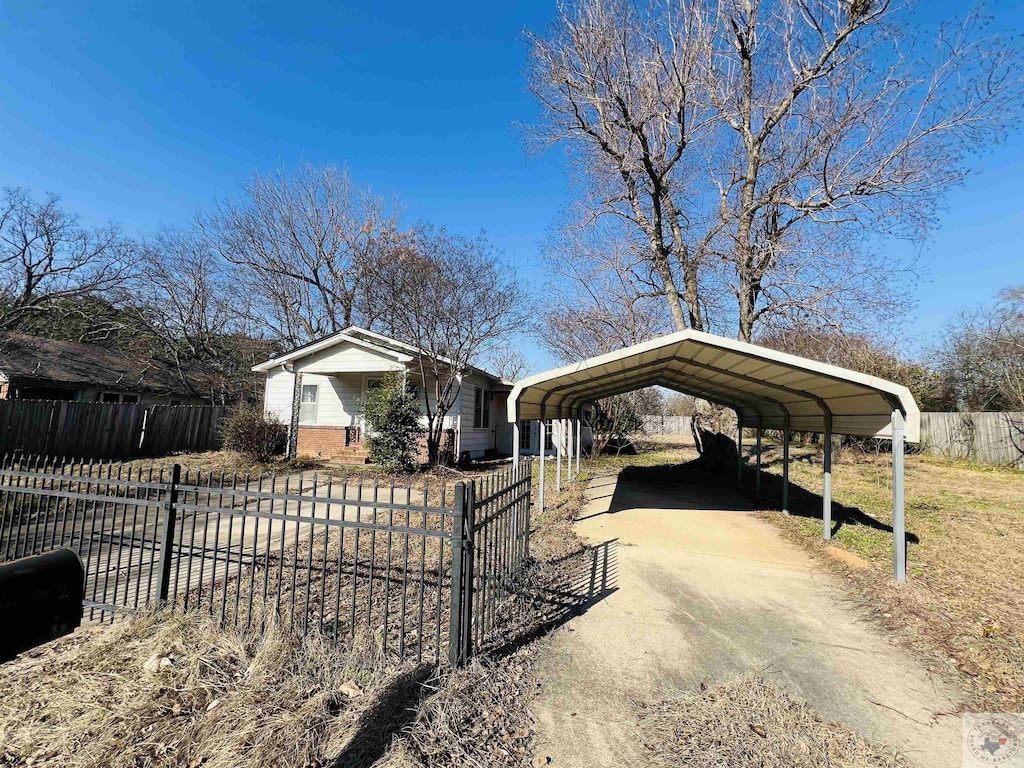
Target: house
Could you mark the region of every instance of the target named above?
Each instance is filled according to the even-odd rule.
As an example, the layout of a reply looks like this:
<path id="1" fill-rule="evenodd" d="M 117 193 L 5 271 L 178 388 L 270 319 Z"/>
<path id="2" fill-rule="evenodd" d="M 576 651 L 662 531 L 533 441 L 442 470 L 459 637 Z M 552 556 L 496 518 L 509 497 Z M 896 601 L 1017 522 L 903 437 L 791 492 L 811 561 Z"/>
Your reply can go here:
<path id="1" fill-rule="evenodd" d="M 365 425 L 360 414 L 360 400 L 391 371 L 405 371 L 417 391 L 422 385 L 419 360 L 425 353 L 413 346 L 363 328 L 349 327 L 342 331 L 265 361 L 251 369 L 265 375 L 264 411 L 286 424 L 292 424 L 294 411 L 296 428 L 295 453 L 299 456 L 322 457 L 340 461 L 359 462 L 366 460 Z M 445 417 L 447 448 L 457 457 L 481 458 L 490 453 L 511 454 L 511 430 L 505 416 L 505 402 L 512 383 L 479 368 L 470 367 L 462 377 L 456 404 Z M 434 383 L 426 381 L 426 394 L 433 408 Z M 417 400 L 425 417 L 427 407 L 419 390 Z"/>
<path id="2" fill-rule="evenodd" d="M 203 403 L 202 399 L 192 395 L 173 366 L 155 360 L 141 361 L 131 359 L 105 346 L 52 339 L 13 332 L 0 333 L 0 399 L 66 400 L 71 401 L 182 405 Z"/>

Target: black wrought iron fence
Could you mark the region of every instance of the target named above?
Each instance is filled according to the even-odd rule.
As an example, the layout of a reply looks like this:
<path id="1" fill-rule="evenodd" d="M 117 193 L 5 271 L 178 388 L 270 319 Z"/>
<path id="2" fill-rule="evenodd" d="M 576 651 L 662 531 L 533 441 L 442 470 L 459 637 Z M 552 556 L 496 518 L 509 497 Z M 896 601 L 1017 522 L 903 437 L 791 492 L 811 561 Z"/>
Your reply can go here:
<path id="1" fill-rule="evenodd" d="M 464 661 L 495 632 L 498 606 L 514 592 L 514 577 L 529 553 L 530 463 L 463 483 L 425 482 L 417 486 L 340 480 L 323 473 L 245 475 L 96 462 L 8 459 L 0 465 L 0 558 L 8 560 L 67 546 L 81 555 L 87 575 L 84 609 L 88 620 L 105 621 L 158 604 L 207 612 L 223 622 L 251 626 L 271 618 L 304 633 L 314 629 L 337 638 L 365 633 L 389 657 Z"/>

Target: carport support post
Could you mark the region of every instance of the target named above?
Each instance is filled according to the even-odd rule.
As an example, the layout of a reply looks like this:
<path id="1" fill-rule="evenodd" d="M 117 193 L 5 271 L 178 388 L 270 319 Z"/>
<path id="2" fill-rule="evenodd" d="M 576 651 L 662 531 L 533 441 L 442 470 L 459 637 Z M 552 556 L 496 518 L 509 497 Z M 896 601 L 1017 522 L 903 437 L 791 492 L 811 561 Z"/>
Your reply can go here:
<path id="1" fill-rule="evenodd" d="M 520 432 L 519 407 L 517 402 L 516 409 L 516 417 L 512 426 L 513 460 L 512 471 L 513 469 L 513 480 L 519 480 L 520 446 Z"/>
<path id="2" fill-rule="evenodd" d="M 825 414 L 824 448 L 824 472 L 823 495 L 823 536 L 825 540 L 831 540 L 832 515 L 832 414 Z"/>
<path id="3" fill-rule="evenodd" d="M 557 442 L 555 443 L 556 451 L 556 493 L 560 493 L 561 487 L 562 462 L 564 431 L 564 422 L 561 418 L 553 422 L 553 430 L 556 423 L 558 428 Z"/>
<path id="4" fill-rule="evenodd" d="M 763 417 L 759 415 L 758 420 L 756 434 L 756 466 L 755 491 L 759 496 L 761 489 L 762 450 L 762 439 L 763 431 L 762 427 L 763 421 Z"/>
<path id="5" fill-rule="evenodd" d="M 545 482 L 546 427 L 544 417 L 544 410 L 542 406 L 541 418 L 539 422 L 539 472 L 540 476 L 539 481 L 538 510 L 538 514 L 543 514 L 544 510 Z"/>
<path id="6" fill-rule="evenodd" d="M 581 466 L 582 443 L 581 438 L 582 424 L 582 420 L 579 415 L 577 415 L 576 424 L 576 476 L 580 476 Z"/>
<path id="7" fill-rule="evenodd" d="M 893 506 L 894 564 L 894 573 L 897 583 L 903 583 L 906 579 L 906 544 L 904 498 L 904 457 L 905 421 L 903 413 L 899 410 L 893 410 L 891 425 L 892 436 Z"/>
<path id="8" fill-rule="evenodd" d="M 783 438 L 782 499 L 782 510 L 784 514 L 789 514 L 789 475 L 790 429 L 790 418 L 787 412 L 784 418 Z"/>
<path id="9" fill-rule="evenodd" d="M 737 486 L 742 488 L 743 458 L 743 436 L 742 415 L 737 411 L 737 471 Z"/>
<path id="10" fill-rule="evenodd" d="M 576 427 L 575 422 L 570 413 L 566 421 L 568 428 L 568 459 L 567 478 L 571 481 L 575 481 L 574 469 L 575 437 Z"/>

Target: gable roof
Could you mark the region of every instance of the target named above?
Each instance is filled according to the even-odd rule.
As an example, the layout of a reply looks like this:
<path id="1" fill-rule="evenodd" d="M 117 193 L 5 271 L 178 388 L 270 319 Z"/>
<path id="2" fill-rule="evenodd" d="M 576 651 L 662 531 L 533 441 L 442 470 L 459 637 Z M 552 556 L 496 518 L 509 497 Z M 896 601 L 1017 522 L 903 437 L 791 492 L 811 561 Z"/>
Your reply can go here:
<path id="1" fill-rule="evenodd" d="M 52 339 L 13 332 L 0 333 L 0 373 L 11 381 L 33 382 L 79 386 L 93 386 L 124 391 L 140 391 L 175 394 L 187 393 L 188 389 L 172 366 L 157 360 L 134 360 L 104 346 Z"/>
<path id="2" fill-rule="evenodd" d="M 744 427 L 775 429 L 789 427 L 797 431 L 823 432 L 830 427 L 834 433 L 891 439 L 891 419 L 894 409 L 904 413 L 907 441 L 918 442 L 920 415 L 912 394 L 906 387 L 883 379 L 757 345 L 687 329 L 531 376 L 516 384 L 507 403 L 509 420 L 565 417 L 583 403 L 656 384 L 737 410 Z"/>
<path id="3" fill-rule="evenodd" d="M 402 363 L 409 363 L 419 356 L 430 357 L 427 353 L 417 347 L 373 331 L 356 326 L 351 326 L 341 331 L 318 340 L 313 341 L 253 366 L 251 370 L 255 372 L 265 372 L 289 362 L 309 356 L 343 343 L 349 343 L 373 351 Z M 512 384 L 504 381 L 501 377 L 474 366 L 468 366 L 471 372 L 499 383 Z M 438 357 L 443 362 L 450 362 L 446 358 Z"/>

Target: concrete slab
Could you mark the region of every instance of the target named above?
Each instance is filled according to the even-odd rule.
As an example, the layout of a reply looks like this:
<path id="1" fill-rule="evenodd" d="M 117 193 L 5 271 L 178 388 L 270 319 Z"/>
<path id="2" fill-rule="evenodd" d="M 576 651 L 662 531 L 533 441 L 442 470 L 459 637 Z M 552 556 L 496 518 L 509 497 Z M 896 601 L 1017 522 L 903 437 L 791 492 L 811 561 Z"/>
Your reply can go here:
<path id="1" fill-rule="evenodd" d="M 535 705 L 539 736 L 538 754 L 551 756 L 554 766 L 606 766 L 643 765 L 647 760 L 636 737 L 630 699 L 651 700 L 674 689 L 717 684 L 758 670 L 829 718 L 840 720 L 864 736 L 901 748 L 916 764 L 933 768 L 960 765 L 960 719 L 947 713 L 957 708 L 956 692 L 930 673 L 905 649 L 894 645 L 882 629 L 862 621 L 842 583 L 815 567 L 805 552 L 783 539 L 771 525 L 751 515 L 747 501 L 727 489 L 710 489 L 660 481 L 655 473 L 636 479 L 596 478 L 589 487 L 590 502 L 577 526 L 590 543 L 613 542 L 616 591 L 561 628 L 550 640 L 538 670 L 544 690 Z"/>

